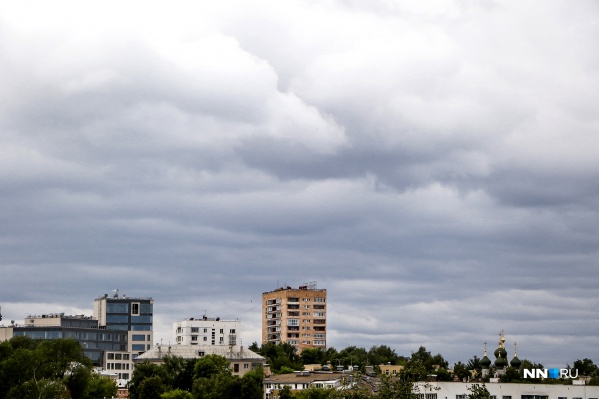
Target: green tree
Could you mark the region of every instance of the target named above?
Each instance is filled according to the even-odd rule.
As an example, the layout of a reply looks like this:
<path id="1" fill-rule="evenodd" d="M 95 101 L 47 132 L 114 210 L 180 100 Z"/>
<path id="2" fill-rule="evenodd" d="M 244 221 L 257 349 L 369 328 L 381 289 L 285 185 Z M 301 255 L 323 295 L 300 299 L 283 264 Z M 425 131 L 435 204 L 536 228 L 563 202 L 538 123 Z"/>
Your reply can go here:
<path id="1" fill-rule="evenodd" d="M 476 384 L 472 384 L 468 389 L 470 392 L 469 396 L 468 394 L 469 399 L 490 399 L 490 394 L 485 385 L 483 383 L 482 385 Z"/>
<path id="2" fill-rule="evenodd" d="M 204 357 L 196 361 L 194 368 L 194 374 L 195 378 L 209 378 L 214 375 L 219 374 L 224 374 L 231 375 L 230 363 L 225 357 L 213 354 Z"/>
<path id="3" fill-rule="evenodd" d="M 582 360 L 576 360 L 573 365 L 573 368 L 578 370 L 579 375 L 592 376 L 599 376 L 599 370 L 598 368 L 591 359 L 585 358 Z"/>
<path id="4" fill-rule="evenodd" d="M 70 399 L 69 393 L 65 385 L 60 381 L 48 379 L 42 379 L 38 380 L 30 380 L 20 385 L 16 386 L 11 389 L 5 399 Z"/>
<path id="5" fill-rule="evenodd" d="M 161 399 L 192 399 L 193 397 L 191 393 L 187 391 L 179 389 L 175 389 L 164 393 L 161 395 Z"/>
<path id="6" fill-rule="evenodd" d="M 145 378 L 139 385 L 137 393 L 139 398 L 144 399 L 161 399 L 161 396 L 167 389 L 161 377 L 156 375 L 151 377 Z"/>
<path id="7" fill-rule="evenodd" d="M 129 392 L 131 399 L 145 399 L 140 393 L 140 389 L 141 385 L 145 379 L 158 376 L 164 385 L 164 380 L 169 380 L 163 367 L 147 362 L 142 362 L 144 363 L 137 364 L 134 370 L 131 380 L 129 384 Z"/>
<path id="8" fill-rule="evenodd" d="M 102 376 L 96 373 L 91 373 L 91 376 L 88 387 L 88 397 L 93 399 L 94 398 L 110 398 L 116 396 L 118 388 L 115 382 L 111 378 L 104 376 Z"/>
<path id="9" fill-rule="evenodd" d="M 470 376 L 470 372 L 467 366 L 460 361 L 458 361 L 454 366 L 454 375 L 457 376 L 460 381 L 462 381 L 467 380 Z"/>
<path id="10" fill-rule="evenodd" d="M 279 390 L 279 394 L 278 398 L 281 399 L 293 399 L 294 397 L 291 391 L 291 389 L 288 385 L 284 385 L 282 389 Z"/>
<path id="11" fill-rule="evenodd" d="M 405 363 L 405 359 L 396 354 L 396 351 L 385 345 L 375 346 L 371 347 L 367 354 L 367 360 L 369 364 L 376 366 L 382 364 L 390 364 L 395 365 Z"/>
<path id="12" fill-rule="evenodd" d="M 250 371 L 243 375 L 241 379 L 241 399 L 262 399 L 263 395 L 263 388 L 262 384 L 263 378 L 263 371 L 261 367 L 254 370 Z"/>
<path id="13" fill-rule="evenodd" d="M 80 399 L 88 397 L 88 391 L 91 378 L 91 373 L 90 369 L 80 364 L 76 364 L 64 378 L 64 382 L 69 392 L 72 399 Z"/>
<path id="14" fill-rule="evenodd" d="M 300 357 L 303 365 L 310 364 L 322 364 L 326 361 L 325 359 L 326 353 L 320 349 L 316 348 L 307 348 L 302 351 Z"/>

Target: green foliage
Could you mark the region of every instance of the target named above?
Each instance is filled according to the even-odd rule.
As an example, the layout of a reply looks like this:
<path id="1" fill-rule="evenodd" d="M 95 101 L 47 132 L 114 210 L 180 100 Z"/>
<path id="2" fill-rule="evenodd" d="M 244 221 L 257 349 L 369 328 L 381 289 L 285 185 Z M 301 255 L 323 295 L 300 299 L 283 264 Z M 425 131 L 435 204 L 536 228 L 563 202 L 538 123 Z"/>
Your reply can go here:
<path id="1" fill-rule="evenodd" d="M 400 374 L 399 378 L 394 378 L 386 376 L 382 376 L 381 381 L 381 385 L 378 393 L 376 396 L 377 399 L 418 399 L 418 392 L 414 388 L 414 382 L 417 381 L 409 375 L 401 373 Z"/>
<path id="2" fill-rule="evenodd" d="M 29 338 L 19 336 L 1 344 L 0 355 L 0 398 L 11 397 L 50 397 L 55 394 L 57 398 L 62 397 L 64 391 L 75 399 L 86 397 L 90 374 L 91 362 L 83 353 L 81 346 L 78 342 L 70 339 L 63 339 L 35 341 Z"/>
<path id="3" fill-rule="evenodd" d="M 278 398 L 281 399 L 290 399 L 294 398 L 293 394 L 291 392 L 291 388 L 287 385 L 286 385 L 279 391 L 279 395 Z"/>
<path id="4" fill-rule="evenodd" d="M 578 370 L 579 376 L 585 375 L 586 376 L 596 377 L 599 376 L 599 370 L 598 366 L 594 364 L 592 360 L 587 358 L 582 359 L 584 360 L 576 360 L 573 365 L 573 368 Z"/>
<path id="5" fill-rule="evenodd" d="M 231 375 L 230 362 L 225 358 L 221 356 L 212 354 L 213 355 L 208 355 L 196 361 L 194 369 L 194 374 L 195 378 L 209 378 L 214 375 L 220 374 L 224 374 Z"/>
<path id="6" fill-rule="evenodd" d="M 192 399 L 193 397 L 191 393 L 187 391 L 179 389 L 175 389 L 164 393 L 161 395 L 161 399 Z"/>
<path id="7" fill-rule="evenodd" d="M 368 362 L 368 354 L 364 348 L 353 346 L 351 346 L 344 349 L 339 352 L 337 358 L 332 360 L 345 366 L 346 367 L 351 365 L 356 366 L 363 368 Z"/>
<path id="8" fill-rule="evenodd" d="M 88 398 L 109 398 L 116 396 L 118 388 L 116 384 L 113 380 L 108 377 L 100 375 L 92 372 L 88 387 Z"/>
<path id="9" fill-rule="evenodd" d="M 48 379 L 42 379 L 40 380 L 30 380 L 20 385 L 13 387 L 8 393 L 5 399 L 70 399 L 70 396 L 64 384 L 60 381 Z"/>
<path id="10" fill-rule="evenodd" d="M 472 384 L 468 389 L 470 392 L 469 396 L 468 394 L 469 399 L 490 399 L 490 394 L 485 385 L 483 383 L 482 385 L 476 384 Z"/>
<path id="11" fill-rule="evenodd" d="M 65 376 L 64 381 L 67 388 L 70 393 L 72 399 L 85 399 L 88 395 L 88 390 L 91 378 L 91 373 L 90 369 L 84 366 L 79 364 L 71 369 L 67 376 Z"/>
<path id="12" fill-rule="evenodd" d="M 324 364 L 326 361 L 326 353 L 318 348 L 308 348 L 303 350 L 300 356 L 303 365 L 310 364 Z"/>
<path id="13" fill-rule="evenodd" d="M 149 399 L 161 399 L 161 395 L 165 392 L 167 388 L 164 383 L 162 378 L 156 375 L 144 379 L 139 385 L 137 392 L 138 398 Z"/>
<path id="14" fill-rule="evenodd" d="M 367 354 L 367 362 L 372 365 L 389 364 L 396 365 L 401 364 L 405 364 L 406 360 L 404 357 L 397 355 L 395 351 L 389 347 L 385 345 L 375 346 L 371 347 Z"/>
<path id="15" fill-rule="evenodd" d="M 266 343 L 256 352 L 258 353 L 266 358 L 270 366 L 273 373 L 280 373 L 281 369 L 284 367 L 294 370 L 303 370 L 303 364 L 300 357 L 296 354 L 297 350 L 295 346 L 285 343 L 278 344 Z"/>
<path id="16" fill-rule="evenodd" d="M 467 381 L 468 377 L 470 376 L 470 372 L 468 368 L 465 364 L 460 361 L 454 364 L 454 375 L 457 376 L 460 381 Z"/>

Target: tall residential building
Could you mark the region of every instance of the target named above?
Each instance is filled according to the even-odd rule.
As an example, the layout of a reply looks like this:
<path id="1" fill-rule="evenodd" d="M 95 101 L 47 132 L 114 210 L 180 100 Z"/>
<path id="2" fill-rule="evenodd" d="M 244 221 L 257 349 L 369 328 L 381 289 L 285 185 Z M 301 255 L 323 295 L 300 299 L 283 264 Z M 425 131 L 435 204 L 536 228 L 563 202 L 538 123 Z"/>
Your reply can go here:
<path id="1" fill-rule="evenodd" d="M 94 318 L 98 320 L 99 328 L 109 330 L 118 330 L 127 332 L 127 343 L 125 351 L 131 355 L 126 357 L 130 360 L 130 367 L 132 370 L 133 365 L 132 361 L 139 355 L 151 349 L 153 342 L 153 298 L 119 296 L 118 291 L 111 298 L 106 294 L 102 297 L 94 299 Z M 118 354 L 104 353 L 105 358 L 103 363 L 111 363 L 118 367 L 117 359 L 113 358 Z"/>
<path id="2" fill-rule="evenodd" d="M 287 343 L 298 347 L 298 353 L 307 348 L 315 348 L 326 349 L 326 289 L 316 289 L 316 281 L 296 289 L 288 286 L 276 289 L 262 294 L 262 343 Z"/>
<path id="3" fill-rule="evenodd" d="M 177 345 L 220 345 L 233 346 L 240 345 L 238 338 L 241 323 L 237 320 L 220 320 L 220 318 L 212 318 L 205 317 L 201 318 L 193 318 L 173 323 L 173 334 Z"/>

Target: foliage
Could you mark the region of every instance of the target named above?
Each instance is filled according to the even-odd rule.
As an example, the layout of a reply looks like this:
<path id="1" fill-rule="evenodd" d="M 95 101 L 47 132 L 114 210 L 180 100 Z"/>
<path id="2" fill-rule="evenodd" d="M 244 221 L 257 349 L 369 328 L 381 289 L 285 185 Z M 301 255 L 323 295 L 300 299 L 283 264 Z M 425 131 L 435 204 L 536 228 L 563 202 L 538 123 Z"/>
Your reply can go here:
<path id="1" fill-rule="evenodd" d="M 204 357 L 196 361 L 194 369 L 194 374 L 195 378 L 209 378 L 214 375 L 221 374 L 231 374 L 230 365 L 229 361 L 222 356 L 212 354 Z"/>
<path id="2" fill-rule="evenodd" d="M 457 376 L 460 381 L 467 381 L 467 380 L 470 376 L 470 372 L 467 366 L 460 361 L 456 363 L 455 363 L 453 371 L 454 371 L 454 375 Z"/>
<path id="3" fill-rule="evenodd" d="M 485 385 L 473 384 L 467 389 L 472 393 L 468 394 L 469 399 L 490 399 L 490 394 Z"/>
<path id="4" fill-rule="evenodd" d="M 111 378 L 94 373 L 92 372 L 88 387 L 88 398 L 97 398 L 112 397 L 116 396 L 118 388 L 115 382 Z"/>
<path id="5" fill-rule="evenodd" d="M 368 364 L 373 365 L 388 364 L 395 365 L 404 364 L 408 361 L 404 357 L 397 355 L 396 351 L 385 345 L 381 345 L 379 346 L 372 346 L 367 354 L 367 360 Z"/>
<path id="6" fill-rule="evenodd" d="M 582 359 L 584 360 L 578 360 L 574 361 L 573 368 L 578 370 L 579 376 L 583 376 L 599 377 L 599 370 L 598 366 L 594 364 L 592 360 L 587 358 Z"/>
<path id="7" fill-rule="evenodd" d="M 303 364 L 300 356 L 297 355 L 297 348 L 294 346 L 287 343 L 273 344 L 275 343 L 266 343 L 256 351 L 258 353 L 266 358 L 270 366 L 273 373 L 280 373 L 283 367 L 294 370 L 303 370 Z M 250 348 L 255 347 L 256 346 L 251 346 Z"/>
<path id="8" fill-rule="evenodd" d="M 83 350 L 77 341 L 70 339 L 42 340 L 33 340 L 22 335 L 0 344 L 0 398 L 54 397 L 58 398 L 67 397 L 77 399 L 84 399 L 88 397 L 88 391 L 91 373 L 91 361 L 83 355 Z"/>
<path id="9" fill-rule="evenodd" d="M 187 391 L 179 389 L 175 389 L 164 393 L 161 395 L 161 399 L 192 399 L 193 397 L 191 393 Z"/>
<path id="10" fill-rule="evenodd" d="M 162 378 L 156 375 L 155 376 L 149 377 L 140 382 L 137 392 L 137 394 L 140 398 L 147 399 L 161 399 L 161 395 L 167 390 Z"/>

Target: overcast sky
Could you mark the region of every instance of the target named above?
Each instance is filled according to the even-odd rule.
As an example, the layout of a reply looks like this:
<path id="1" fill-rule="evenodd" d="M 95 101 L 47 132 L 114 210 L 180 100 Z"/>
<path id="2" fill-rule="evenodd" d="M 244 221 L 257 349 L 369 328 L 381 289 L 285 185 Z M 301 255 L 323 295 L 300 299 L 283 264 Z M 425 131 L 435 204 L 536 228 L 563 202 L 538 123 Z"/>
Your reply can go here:
<path id="1" fill-rule="evenodd" d="M 596 1 L 390 0 L 164 2 L 0 1 L 0 304 L 5 321 L 48 312 L 92 313 L 92 300 L 119 287 L 121 294 L 154 297 L 156 341 L 172 341 L 172 322 L 202 315 L 241 319 L 244 346 L 260 340 L 261 294 L 282 285 L 298 286 L 312 280 L 328 292 L 328 347 L 388 345 L 404 356 L 423 346 L 453 363 L 482 355 L 485 341 L 492 353 L 503 328 L 510 359 L 517 340 L 519 357 L 556 367 L 587 357 L 599 362 L 599 5 Z"/>

